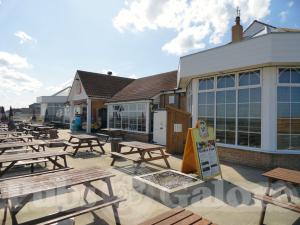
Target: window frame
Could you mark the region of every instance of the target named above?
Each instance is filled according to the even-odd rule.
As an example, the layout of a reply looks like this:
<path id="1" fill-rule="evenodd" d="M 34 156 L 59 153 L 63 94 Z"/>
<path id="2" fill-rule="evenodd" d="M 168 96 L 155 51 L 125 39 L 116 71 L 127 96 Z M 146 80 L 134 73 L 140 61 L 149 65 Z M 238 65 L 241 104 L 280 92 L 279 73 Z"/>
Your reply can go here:
<path id="1" fill-rule="evenodd" d="M 256 69 L 251 69 L 232 72 L 224 73 L 220 74 L 220 73 L 197 79 L 197 113 L 196 117 L 198 121 L 199 115 L 199 93 L 208 92 L 214 91 L 214 135 L 216 138 L 216 119 L 217 113 L 216 108 L 217 94 L 216 94 L 218 91 L 235 90 L 235 95 L 236 99 L 235 104 L 235 144 L 228 144 L 224 143 L 216 142 L 217 146 L 224 147 L 232 147 L 240 149 L 251 150 L 259 151 L 262 147 L 262 127 L 263 123 L 262 110 L 263 98 L 262 94 L 263 84 L 263 78 L 262 68 L 254 68 Z M 243 89 L 248 89 L 250 88 L 260 88 L 261 90 L 261 95 L 260 104 L 261 102 L 260 113 L 261 125 L 260 129 L 261 129 L 260 135 L 261 139 L 261 146 L 259 147 L 246 146 L 242 145 L 238 145 L 238 90 Z M 242 73 L 251 72 L 255 72 L 253 71 L 258 71 L 260 76 L 259 77 L 260 81 L 259 84 L 251 85 L 240 86 L 239 83 L 239 74 Z M 235 84 L 233 87 L 223 88 L 217 88 L 217 78 L 220 77 L 225 76 L 227 75 L 234 75 L 235 77 Z M 214 86 L 213 89 L 200 90 L 199 88 L 200 80 L 206 79 L 210 79 L 213 78 L 214 83 L 213 81 Z"/>

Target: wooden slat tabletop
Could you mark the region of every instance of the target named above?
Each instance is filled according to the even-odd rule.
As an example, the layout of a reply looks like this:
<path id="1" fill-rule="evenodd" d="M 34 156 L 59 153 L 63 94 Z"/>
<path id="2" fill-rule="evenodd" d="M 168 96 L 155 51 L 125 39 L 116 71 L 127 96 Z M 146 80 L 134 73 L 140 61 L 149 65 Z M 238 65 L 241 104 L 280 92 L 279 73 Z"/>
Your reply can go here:
<path id="1" fill-rule="evenodd" d="M 90 135 L 84 134 L 81 134 L 77 135 L 71 135 L 72 138 L 76 138 L 80 140 L 90 140 L 88 139 L 92 140 L 96 140 L 98 137 Z"/>
<path id="2" fill-rule="evenodd" d="M 290 182 L 297 185 L 300 185 L 300 171 L 293 170 L 282 168 L 276 168 L 272 170 L 262 174 L 264 176 L 272 179 L 286 181 L 286 182 Z"/>
<path id="3" fill-rule="evenodd" d="M 146 143 L 137 141 L 130 141 L 128 142 L 120 142 L 119 145 L 124 146 L 125 146 L 141 149 L 145 149 L 143 150 L 150 149 L 159 149 L 164 148 L 164 146 L 153 144 Z"/>
<path id="4" fill-rule="evenodd" d="M 16 136 L 4 137 L 0 137 L 0 140 L 12 139 L 16 139 L 29 138 L 33 138 L 33 136 L 31 135 L 19 135 L 21 136 Z"/>
<path id="5" fill-rule="evenodd" d="M 0 149 L 6 149 L 18 147 L 35 146 L 39 145 L 43 145 L 47 144 L 43 141 L 34 141 L 30 142 L 16 142 L 4 143 L 0 143 Z"/>
<path id="6" fill-rule="evenodd" d="M 0 198 L 3 199 L 9 199 L 9 198 L 25 196 L 29 194 L 32 194 L 64 187 L 68 187 L 88 182 L 99 180 L 110 177 L 115 176 L 107 171 L 101 169 L 97 167 L 91 167 L 93 168 L 78 169 L 74 169 L 45 174 L 29 176 L 22 178 L 7 180 L 0 182 Z"/>
<path id="7" fill-rule="evenodd" d="M 12 162 L 17 161 L 25 160 L 38 158 L 42 158 L 56 156 L 69 155 L 67 154 L 70 154 L 65 151 L 50 151 L 46 152 L 34 152 L 22 153 L 6 155 L 0 155 L 0 163 Z"/>

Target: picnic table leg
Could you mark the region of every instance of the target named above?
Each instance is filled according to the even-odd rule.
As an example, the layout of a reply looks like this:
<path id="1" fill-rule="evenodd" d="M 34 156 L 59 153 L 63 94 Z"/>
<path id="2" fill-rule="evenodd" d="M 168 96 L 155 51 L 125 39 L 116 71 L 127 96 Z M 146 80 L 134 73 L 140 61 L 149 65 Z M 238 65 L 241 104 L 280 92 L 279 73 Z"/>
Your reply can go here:
<path id="1" fill-rule="evenodd" d="M 103 154 L 105 154 L 105 151 L 102 146 L 99 140 L 97 138 L 96 141 L 98 144 Z"/>
<path id="2" fill-rule="evenodd" d="M 16 215 L 17 213 L 15 212 L 15 208 L 14 208 L 12 203 L 10 198 L 8 201 L 10 216 L 11 214 L 12 225 L 18 225 L 17 218 L 16 220 Z"/>
<path id="3" fill-rule="evenodd" d="M 6 220 L 8 212 L 8 200 L 6 200 L 4 204 L 4 213 L 2 221 L 2 225 L 5 225 L 6 224 Z"/>
<path id="4" fill-rule="evenodd" d="M 116 156 L 111 155 L 113 156 L 111 156 L 113 159 L 110 165 L 111 166 L 113 166 L 116 160 Z M 119 146 L 119 152 L 117 153 L 121 153 L 122 147 L 124 146 Z"/>
<path id="5" fill-rule="evenodd" d="M 11 168 L 17 163 L 17 161 L 13 161 L 15 162 L 11 162 L 3 171 L 0 171 L 0 178 L 2 176 Z"/>
<path id="6" fill-rule="evenodd" d="M 75 147 L 75 152 L 74 150 L 73 156 L 77 156 L 76 155 L 82 143 L 82 141 L 79 141 L 78 145 Z"/>
<path id="7" fill-rule="evenodd" d="M 264 219 L 266 213 L 267 203 L 262 200 L 262 209 L 259 222 L 259 225 L 263 225 Z M 270 177 L 268 180 L 268 186 L 265 194 L 266 196 L 270 196 L 270 193 L 273 180 Z"/>
<path id="8" fill-rule="evenodd" d="M 160 149 L 160 151 L 166 164 L 168 168 L 171 168 L 166 156 L 164 153 L 163 149 Z"/>
<path id="9" fill-rule="evenodd" d="M 68 167 L 67 162 L 66 155 L 61 156 L 63 157 L 65 167 L 67 168 Z"/>
<path id="10" fill-rule="evenodd" d="M 112 207 L 115 219 L 117 225 L 121 225 L 120 219 L 118 214 L 118 210 L 117 209 L 119 204 L 113 204 Z M 113 197 L 114 196 L 112 187 L 111 183 L 110 178 L 106 178 L 108 179 L 105 179 L 106 184 L 107 183 L 109 194 L 110 197 Z"/>
<path id="11" fill-rule="evenodd" d="M 141 160 L 138 162 L 137 163 L 136 167 L 134 171 L 134 174 L 137 174 L 138 170 L 140 167 L 145 158 L 144 159 L 145 152 L 139 149 L 138 150 L 141 157 Z"/>

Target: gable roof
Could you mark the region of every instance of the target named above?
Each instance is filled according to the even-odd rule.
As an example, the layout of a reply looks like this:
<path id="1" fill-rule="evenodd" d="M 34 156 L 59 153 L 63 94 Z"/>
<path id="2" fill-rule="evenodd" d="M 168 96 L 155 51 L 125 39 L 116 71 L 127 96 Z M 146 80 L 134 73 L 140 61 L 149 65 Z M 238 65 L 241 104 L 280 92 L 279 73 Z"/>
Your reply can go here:
<path id="1" fill-rule="evenodd" d="M 89 96 L 105 98 L 110 98 L 114 95 L 120 90 L 122 89 L 133 81 L 134 79 L 109 75 L 78 70 L 77 69 L 77 74 L 78 74 L 81 81 L 83 87 L 88 97 Z"/>
<path id="2" fill-rule="evenodd" d="M 168 72 L 150 76 L 141 78 L 135 80 L 111 98 L 108 102 L 133 101 L 140 100 L 148 100 L 150 99 L 161 92 L 161 91 L 175 89 L 177 86 L 177 71 L 170 71 L 172 72 Z"/>

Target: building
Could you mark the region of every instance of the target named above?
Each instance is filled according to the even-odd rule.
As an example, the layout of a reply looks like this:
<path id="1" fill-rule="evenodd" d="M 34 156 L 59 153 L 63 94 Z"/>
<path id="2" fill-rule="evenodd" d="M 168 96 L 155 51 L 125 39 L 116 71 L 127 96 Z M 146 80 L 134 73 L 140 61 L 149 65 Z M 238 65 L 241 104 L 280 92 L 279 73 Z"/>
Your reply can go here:
<path id="1" fill-rule="evenodd" d="M 41 119 L 45 119 L 45 115 L 50 123 L 54 121 L 64 123 L 68 123 L 69 121 L 69 116 L 68 107 L 66 107 L 67 98 L 70 91 L 71 87 L 67 87 L 63 89 L 50 96 L 41 96 L 37 97 L 37 102 L 40 106 L 40 117 Z M 37 113 L 36 111 L 36 115 L 38 115 Z"/>
<path id="2" fill-rule="evenodd" d="M 105 103 L 115 94 L 133 81 L 133 79 L 123 77 L 113 76 L 112 73 L 104 74 L 83 71 L 77 70 L 74 79 L 70 92 L 67 98 L 70 110 L 70 121 L 72 121 L 76 113 L 82 116 L 81 117 L 82 129 L 86 129 L 86 132 L 90 133 L 92 129 L 102 128 L 106 127 L 107 121 L 107 109 Z"/>
<path id="3" fill-rule="evenodd" d="M 107 102 L 108 110 L 108 127 L 122 129 L 126 139 L 133 139 L 147 142 L 152 140 L 153 128 L 153 113 L 154 111 L 165 107 L 165 105 L 170 104 L 177 106 L 183 105 L 186 101 L 180 101 L 181 97 L 176 91 L 177 81 L 177 71 L 168 72 L 141 78 L 135 80 L 117 93 Z"/>
<path id="4" fill-rule="evenodd" d="M 228 44 L 181 57 L 178 74 L 178 87 L 186 89 L 187 93 L 187 109 L 192 115 L 192 125 L 199 119 L 206 121 L 207 125 L 214 128 L 218 144 L 220 159 L 264 168 L 269 167 L 282 166 L 299 169 L 300 147 L 300 30 L 284 28 L 278 28 L 255 20 L 244 32 L 238 15 L 235 24 L 232 28 L 232 42 Z"/>

